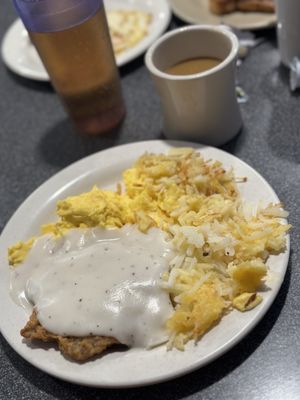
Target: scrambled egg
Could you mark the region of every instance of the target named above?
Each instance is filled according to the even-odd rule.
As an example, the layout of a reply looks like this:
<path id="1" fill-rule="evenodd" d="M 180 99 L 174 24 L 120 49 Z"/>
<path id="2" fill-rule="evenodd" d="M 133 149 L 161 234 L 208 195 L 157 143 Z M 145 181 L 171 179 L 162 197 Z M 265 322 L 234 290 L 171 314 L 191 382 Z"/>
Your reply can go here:
<path id="1" fill-rule="evenodd" d="M 170 265 L 170 270 L 162 278 L 162 288 L 170 294 L 175 310 L 173 315 L 167 322 L 170 338 L 168 346 L 183 349 L 186 342 L 192 339 L 197 340 L 233 308 L 243 311 L 250 310 L 262 301 L 262 297 L 256 293 L 262 285 L 268 271 L 266 263 L 270 254 L 277 254 L 285 249 L 285 235 L 291 226 L 281 221 L 287 215 L 280 204 L 272 204 L 265 208 L 258 205 L 255 209 L 241 199 L 232 170 L 226 171 L 218 161 L 205 161 L 200 154 L 191 149 L 172 149 L 168 155 L 145 154 L 130 168 L 123 172 L 124 190 L 123 194 L 119 184 L 116 191 L 103 190 L 95 187 L 89 192 L 66 198 L 57 203 L 57 213 L 61 220 L 42 226 L 42 232 L 59 236 L 64 234 L 68 229 L 85 227 L 120 227 L 126 224 L 138 224 L 141 231 L 146 232 L 152 226 L 156 226 L 168 232 L 172 238 L 176 254 Z M 34 242 L 34 238 L 25 243 L 20 242 L 9 249 L 9 263 L 15 265 L 23 261 Z"/>
<path id="2" fill-rule="evenodd" d="M 34 244 L 35 238 L 31 238 L 26 242 L 20 242 L 22 241 L 17 242 L 14 246 L 11 246 L 8 250 L 8 255 L 9 263 L 12 265 L 16 265 L 22 263 L 23 261 L 26 257 L 33 244 Z"/>

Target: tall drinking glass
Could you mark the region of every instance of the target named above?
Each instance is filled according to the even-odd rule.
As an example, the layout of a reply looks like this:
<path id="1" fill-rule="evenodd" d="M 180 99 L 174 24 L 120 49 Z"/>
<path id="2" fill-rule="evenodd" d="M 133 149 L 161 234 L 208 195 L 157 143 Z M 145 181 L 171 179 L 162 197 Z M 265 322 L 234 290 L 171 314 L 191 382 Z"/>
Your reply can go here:
<path id="1" fill-rule="evenodd" d="M 53 85 L 60 97 L 66 109 L 79 131 L 90 134 L 96 134 L 109 131 L 119 124 L 124 115 L 125 111 L 119 75 L 114 56 L 104 8 L 102 0 L 13 0 L 16 8 L 47 70 Z"/>

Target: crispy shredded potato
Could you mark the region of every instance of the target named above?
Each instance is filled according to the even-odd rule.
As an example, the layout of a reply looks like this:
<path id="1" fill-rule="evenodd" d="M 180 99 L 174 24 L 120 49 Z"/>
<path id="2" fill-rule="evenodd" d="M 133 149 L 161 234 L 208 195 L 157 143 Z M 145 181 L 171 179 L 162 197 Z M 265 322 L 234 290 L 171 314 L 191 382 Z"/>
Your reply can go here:
<path id="1" fill-rule="evenodd" d="M 197 340 L 234 307 L 241 311 L 246 311 L 258 305 L 263 298 L 255 293 L 261 288 L 268 271 L 266 263 L 270 254 L 277 254 L 285 249 L 286 233 L 291 227 L 282 220 L 289 215 L 282 208 L 282 204 L 271 204 L 267 207 L 245 203 L 238 192 L 236 181 L 244 182 L 246 178 L 235 178 L 232 170 L 225 171 L 220 162 L 203 159 L 199 153 L 187 148 L 170 150 L 168 155 L 146 154 L 139 158 L 136 163 L 123 173 L 124 189 L 118 184 L 116 192 L 101 189 L 94 187 L 91 191 L 59 201 L 57 205 L 58 222 L 46 225 L 42 229 L 43 233 L 51 233 L 57 236 L 63 235 L 67 230 L 76 227 L 120 227 L 126 224 L 137 224 L 142 232 L 146 232 L 151 226 L 156 226 L 166 231 L 171 235 L 176 255 L 170 264 L 169 272 L 162 277 L 162 288 L 170 294 L 175 310 L 173 315 L 167 322 L 170 338 L 168 346 L 183 349 L 186 342 L 192 339 Z M 9 250 L 9 260 L 12 265 L 22 262 L 34 241 L 33 239 L 23 245 L 19 242 Z"/>

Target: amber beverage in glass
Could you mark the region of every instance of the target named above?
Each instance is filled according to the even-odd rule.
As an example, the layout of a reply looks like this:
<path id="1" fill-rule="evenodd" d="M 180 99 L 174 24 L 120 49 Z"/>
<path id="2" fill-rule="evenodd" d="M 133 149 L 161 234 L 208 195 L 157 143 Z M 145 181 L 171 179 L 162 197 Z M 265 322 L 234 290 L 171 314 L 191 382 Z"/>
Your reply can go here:
<path id="1" fill-rule="evenodd" d="M 51 79 L 53 85 L 60 97 L 68 113 L 80 132 L 90 134 L 100 134 L 111 130 L 121 122 L 125 112 L 119 75 L 114 56 L 104 8 L 102 0 L 14 0 L 15 5 L 44 64 Z"/>

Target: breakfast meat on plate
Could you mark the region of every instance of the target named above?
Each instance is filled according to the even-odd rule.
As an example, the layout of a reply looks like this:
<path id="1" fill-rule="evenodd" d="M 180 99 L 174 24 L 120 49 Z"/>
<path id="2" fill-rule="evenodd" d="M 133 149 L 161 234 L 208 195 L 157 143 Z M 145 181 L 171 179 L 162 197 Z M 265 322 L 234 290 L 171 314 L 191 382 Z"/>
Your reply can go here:
<path id="1" fill-rule="evenodd" d="M 35 311 L 33 311 L 27 324 L 21 331 L 21 335 L 25 338 L 31 341 L 38 340 L 45 342 L 56 342 L 61 352 L 68 357 L 77 361 L 84 361 L 98 354 L 100 354 L 108 348 L 119 343 L 114 337 L 97 336 L 75 337 L 57 335 L 46 330 L 39 322 Z"/>
<path id="2" fill-rule="evenodd" d="M 236 11 L 249 12 L 259 12 L 274 13 L 275 11 L 274 0 L 209 0 L 210 11 L 215 14 L 220 15 L 231 13 Z"/>
<path id="3" fill-rule="evenodd" d="M 21 335 L 30 340 L 39 339 L 45 342 L 57 341 L 60 349 L 66 356 L 81 361 L 100 353 L 108 347 L 118 343 L 131 347 L 150 348 L 159 345 L 168 339 L 164 322 L 172 315 L 173 309 L 168 293 L 162 290 L 158 283 L 162 274 L 168 270 L 168 261 L 172 256 L 171 245 L 165 233 L 154 227 L 144 234 L 133 224 L 118 228 L 107 229 L 98 227 L 68 229 L 63 236 L 56 238 L 48 234 L 36 239 L 21 267 L 15 269 L 12 281 L 12 291 L 15 300 L 30 310 L 34 304 L 34 310 L 28 323 L 21 331 Z M 73 201 L 77 210 L 85 211 L 80 205 L 82 198 L 75 198 L 62 202 L 62 207 L 68 203 L 74 211 Z M 94 202 L 89 197 L 83 196 L 89 208 Z M 93 212 L 97 210 L 96 203 Z M 99 196 L 98 203 L 102 203 Z M 84 220 L 88 222 L 87 215 Z"/>
<path id="4" fill-rule="evenodd" d="M 9 249 L 9 261 L 12 272 L 11 295 L 15 302 L 30 311 L 31 317 L 20 333 L 25 339 L 57 343 L 62 354 L 79 361 L 84 361 L 116 344 L 149 349 L 167 342 L 167 349 L 177 348 L 182 351 L 190 340 L 197 341 L 226 315 L 234 309 L 245 312 L 259 305 L 264 300 L 260 290 L 267 281 L 269 256 L 284 252 L 286 245 L 286 233 L 290 227 L 284 219 L 288 215 L 279 204 L 247 203 L 239 192 L 237 183 L 247 185 L 247 178 L 235 176 L 232 169 L 225 170 L 220 161 L 205 160 L 198 151 L 187 148 L 170 149 L 168 154 L 145 154 L 123 173 L 123 181 L 115 191 L 94 187 L 91 191 L 66 198 L 57 203 L 58 221 L 42 226 L 42 235 L 14 245 Z"/>

